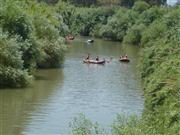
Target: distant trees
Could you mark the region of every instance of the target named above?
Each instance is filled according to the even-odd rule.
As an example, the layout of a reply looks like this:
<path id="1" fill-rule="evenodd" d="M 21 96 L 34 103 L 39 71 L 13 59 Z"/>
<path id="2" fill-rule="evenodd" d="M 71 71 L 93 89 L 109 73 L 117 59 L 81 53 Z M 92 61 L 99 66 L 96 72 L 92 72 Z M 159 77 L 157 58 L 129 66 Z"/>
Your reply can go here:
<path id="1" fill-rule="evenodd" d="M 64 0 L 62 1 L 73 3 L 71 4 L 82 6 L 89 6 L 97 4 L 97 0 Z"/>
<path id="2" fill-rule="evenodd" d="M 136 0 L 119 0 L 119 4 L 122 6 L 127 7 L 132 7 L 134 4 Z"/>
<path id="3" fill-rule="evenodd" d="M 135 2 L 139 1 L 143 1 L 146 2 L 151 5 L 165 5 L 167 1 L 168 0 L 63 0 L 61 1 L 68 2 L 69 2 L 76 5 L 83 6 L 99 5 L 119 5 L 124 7 L 128 7 L 129 8 L 133 6 Z M 58 1 L 56 0 L 43 0 L 46 1 Z"/>
<path id="4" fill-rule="evenodd" d="M 42 2 L 41 1 L 51 4 L 54 4 L 58 2 L 60 0 L 38 0 L 38 2 Z"/>
<path id="5" fill-rule="evenodd" d="M 165 5 L 167 2 L 167 0 L 142 0 L 145 1 L 150 4 L 153 5 Z"/>
<path id="6" fill-rule="evenodd" d="M 130 7 L 132 7 L 136 1 L 144 1 L 151 5 L 165 5 L 167 2 L 167 0 L 119 0 L 121 6 Z"/>

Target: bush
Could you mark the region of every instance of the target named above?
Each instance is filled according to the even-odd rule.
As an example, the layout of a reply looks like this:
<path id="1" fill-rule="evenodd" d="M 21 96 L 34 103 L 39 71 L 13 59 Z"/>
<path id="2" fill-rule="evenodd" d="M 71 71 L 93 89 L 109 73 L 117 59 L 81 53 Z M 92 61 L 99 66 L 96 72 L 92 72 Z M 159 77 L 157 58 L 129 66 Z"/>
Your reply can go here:
<path id="1" fill-rule="evenodd" d="M 17 40 L 17 38 L 9 38 L 7 34 L 3 34 L 1 30 L 0 33 L 0 88 L 7 87 L 24 87 L 28 85 L 31 78 L 26 70 L 24 70 L 24 62 L 22 59 L 22 52 L 20 48 L 21 48 L 21 42 L 20 44 Z"/>
<path id="2" fill-rule="evenodd" d="M 86 36 L 93 35 L 93 32 L 98 25 L 102 25 L 107 23 L 107 21 L 108 17 L 113 15 L 114 13 L 114 9 L 103 7 L 99 7 L 97 8 L 77 8 L 75 13 L 74 16 L 73 23 L 71 29 L 71 31 L 74 31 L 76 33 L 80 33 L 82 35 Z"/>
<path id="3" fill-rule="evenodd" d="M 158 20 L 156 21 L 149 26 L 148 28 L 143 31 L 142 36 L 141 43 L 144 45 L 148 43 L 150 41 L 154 41 L 159 38 L 163 37 L 165 35 L 163 34 L 166 30 L 167 32 L 167 26 L 162 22 L 164 21 L 160 21 Z"/>
<path id="4" fill-rule="evenodd" d="M 64 39 L 60 38 L 56 39 L 58 40 L 51 40 L 53 41 L 46 40 L 42 41 L 44 45 L 43 48 L 44 52 L 45 52 L 44 56 L 42 60 L 38 62 L 38 67 L 41 68 L 53 68 L 51 67 L 55 68 L 58 67 L 62 64 L 64 57 L 64 52 L 66 49 L 66 48 L 64 44 Z"/>
<path id="5" fill-rule="evenodd" d="M 32 30 L 32 24 L 31 26 L 30 16 L 27 15 L 20 6 L 20 5 L 23 6 L 23 3 L 18 2 L 16 1 L 14 2 L 10 0 L 6 2 L 2 2 L 3 5 L 1 9 L 0 16 L 1 24 L 0 24 L 3 29 L 3 31 L 7 31 L 12 35 L 19 35 L 23 40 L 27 39 Z"/>
<path id="6" fill-rule="evenodd" d="M 140 15 L 138 20 L 137 21 L 138 24 L 142 23 L 146 25 L 147 26 L 151 24 L 151 23 L 157 19 L 161 18 L 167 11 L 166 10 L 168 9 L 164 8 L 154 6 L 146 10 L 141 14 Z"/>
<path id="7" fill-rule="evenodd" d="M 141 39 L 143 34 L 142 34 L 146 28 L 145 25 L 141 24 L 139 25 L 134 25 L 128 30 L 126 35 L 125 36 L 123 40 L 124 43 L 128 44 L 137 45 L 141 44 Z"/>
<path id="8" fill-rule="evenodd" d="M 137 14 L 126 9 L 122 9 L 118 10 L 116 14 L 110 18 L 108 20 L 107 24 L 101 27 L 100 31 L 102 35 L 102 37 L 113 40 L 122 41 L 123 41 L 123 39 L 125 35 L 128 28 L 132 26 L 135 22 L 135 18 L 137 17 Z"/>
<path id="9" fill-rule="evenodd" d="M 29 84 L 32 77 L 28 75 L 28 72 L 24 70 L 18 69 L 15 68 L 2 66 L 0 64 L 0 88 L 10 87 L 13 88 L 25 87 Z"/>
<path id="10" fill-rule="evenodd" d="M 74 119 L 70 124 L 70 128 L 72 129 L 71 134 L 74 135 L 105 135 L 107 134 L 104 130 L 100 128 L 98 124 L 96 122 L 95 124 L 93 123 L 82 114 L 79 114 L 79 116 L 74 118 Z"/>
<path id="11" fill-rule="evenodd" d="M 21 44 L 17 42 L 17 38 L 9 38 L 7 34 L 3 34 L 1 30 L 0 33 L 0 65 L 9 66 L 14 67 L 12 68 L 17 68 L 22 69 L 23 67 L 22 52 L 20 50 Z"/>
<path id="12" fill-rule="evenodd" d="M 17 87 L 23 87 L 29 83 L 30 74 L 33 74 L 36 69 L 38 64 L 40 63 L 46 67 L 58 67 L 62 63 L 65 49 L 64 45 L 64 41 L 60 35 L 64 34 L 66 29 L 62 28 L 64 23 L 60 15 L 59 16 L 54 8 L 44 3 L 38 3 L 35 1 L 27 1 L 9 0 L 2 1 L 2 8 L 0 8 L 0 17 L 1 21 L 0 26 L 1 29 L 0 34 L 0 52 L 1 80 L 0 87 Z M 9 76 L 11 72 L 14 76 Z M 58 31 L 63 30 L 65 31 Z"/>
<path id="13" fill-rule="evenodd" d="M 137 12 L 140 13 L 141 13 L 146 10 L 150 7 L 149 4 L 143 1 L 139 1 L 135 2 L 135 3 L 132 9 Z"/>

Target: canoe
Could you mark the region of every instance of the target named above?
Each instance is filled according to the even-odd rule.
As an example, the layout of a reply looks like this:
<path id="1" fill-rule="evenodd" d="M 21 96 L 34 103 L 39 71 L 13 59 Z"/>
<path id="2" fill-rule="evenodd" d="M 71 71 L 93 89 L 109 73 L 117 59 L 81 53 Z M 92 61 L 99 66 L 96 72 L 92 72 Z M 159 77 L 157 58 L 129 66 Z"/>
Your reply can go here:
<path id="1" fill-rule="evenodd" d="M 92 60 L 85 60 L 84 58 L 83 62 L 89 64 L 105 64 L 105 60 L 98 60 L 100 61 Z"/>
<path id="2" fill-rule="evenodd" d="M 129 62 L 131 61 L 127 58 L 122 58 L 120 59 L 119 60 L 119 61 L 124 62 Z"/>

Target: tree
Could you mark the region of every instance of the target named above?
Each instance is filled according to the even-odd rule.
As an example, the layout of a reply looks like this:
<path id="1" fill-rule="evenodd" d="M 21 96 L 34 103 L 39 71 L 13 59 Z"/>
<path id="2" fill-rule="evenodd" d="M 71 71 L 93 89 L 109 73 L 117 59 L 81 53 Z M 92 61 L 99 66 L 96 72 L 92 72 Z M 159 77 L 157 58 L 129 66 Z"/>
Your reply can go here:
<path id="1" fill-rule="evenodd" d="M 165 5 L 167 2 L 167 0 L 143 0 L 152 5 Z"/>
<path id="2" fill-rule="evenodd" d="M 135 3 L 133 7 L 133 10 L 139 12 L 137 13 L 141 13 L 149 8 L 149 4 L 145 3 L 147 2 L 141 1 L 139 1 Z"/>
<path id="3" fill-rule="evenodd" d="M 84 6 L 88 6 L 89 8 L 89 6 L 97 4 L 97 0 L 64 0 L 65 2 L 69 2 L 75 5 Z"/>
<path id="4" fill-rule="evenodd" d="M 131 7 L 135 4 L 133 3 L 137 0 L 120 0 L 120 5 L 123 6 L 127 7 Z"/>
<path id="5" fill-rule="evenodd" d="M 60 0 L 38 0 L 38 2 L 39 2 L 43 1 L 50 4 L 54 4 L 58 2 Z"/>

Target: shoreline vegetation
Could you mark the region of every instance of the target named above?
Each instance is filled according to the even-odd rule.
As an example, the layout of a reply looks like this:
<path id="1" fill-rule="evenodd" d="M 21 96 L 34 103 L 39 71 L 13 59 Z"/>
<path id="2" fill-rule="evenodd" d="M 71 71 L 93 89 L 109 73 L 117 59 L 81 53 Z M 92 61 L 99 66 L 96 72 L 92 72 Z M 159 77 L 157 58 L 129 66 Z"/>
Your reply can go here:
<path id="1" fill-rule="evenodd" d="M 120 116 L 117 117 L 117 121 L 113 123 L 111 134 L 116 135 L 175 135 L 180 133 L 180 85 L 180 9 L 179 5 L 171 7 L 165 6 L 165 1 L 155 1 L 147 1 L 137 1 L 129 0 L 129 4 L 123 1 L 117 6 L 96 6 L 95 3 L 76 3 L 74 6 L 71 0 L 65 2 L 53 0 L 53 4 L 47 4 L 43 2 L 30 1 L 24 0 L 20 1 L 16 0 L 0 0 L 2 5 L 0 9 L 0 88 L 9 87 L 25 87 L 30 83 L 37 68 L 50 68 L 57 67 L 63 62 L 64 54 L 66 49 L 64 37 L 68 34 L 90 36 L 122 42 L 123 44 L 138 45 L 141 49 L 141 59 L 140 64 L 141 77 L 143 81 L 143 90 L 145 98 L 145 108 L 141 118 L 131 117 L 127 118 Z M 73 135 L 83 135 L 106 134 L 105 131 L 100 129 L 98 124 L 94 124 L 81 114 L 80 116 L 74 120 L 71 125 Z"/>

